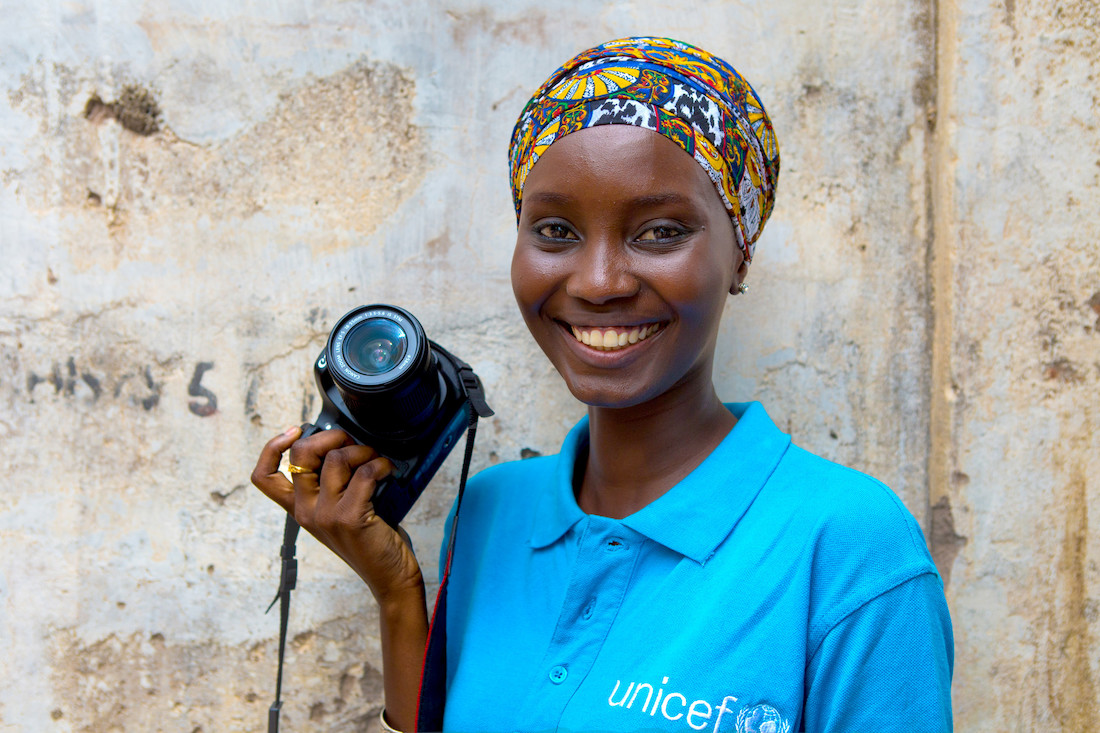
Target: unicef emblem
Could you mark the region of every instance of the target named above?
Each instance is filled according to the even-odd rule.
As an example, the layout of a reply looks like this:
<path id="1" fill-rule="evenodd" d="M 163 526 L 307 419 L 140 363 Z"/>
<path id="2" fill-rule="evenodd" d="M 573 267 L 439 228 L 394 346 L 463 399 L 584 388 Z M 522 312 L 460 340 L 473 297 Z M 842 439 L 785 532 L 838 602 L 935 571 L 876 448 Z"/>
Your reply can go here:
<path id="1" fill-rule="evenodd" d="M 790 723 L 785 721 L 775 708 L 766 704 L 760 704 L 750 707 L 744 707 L 739 711 L 736 723 L 736 733 L 790 733 Z"/>

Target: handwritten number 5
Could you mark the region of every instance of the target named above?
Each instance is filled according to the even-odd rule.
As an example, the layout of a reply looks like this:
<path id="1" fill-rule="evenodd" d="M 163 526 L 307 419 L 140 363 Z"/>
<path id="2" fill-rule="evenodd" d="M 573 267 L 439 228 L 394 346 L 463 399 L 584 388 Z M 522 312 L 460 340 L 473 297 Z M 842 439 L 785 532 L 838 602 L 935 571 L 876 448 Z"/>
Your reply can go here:
<path id="1" fill-rule="evenodd" d="M 196 365 L 194 373 L 188 388 L 188 394 L 193 397 L 205 398 L 205 403 L 195 400 L 189 401 L 189 408 L 192 413 L 201 417 L 213 415 L 217 410 L 217 398 L 211 391 L 200 384 L 204 373 L 214 367 L 214 362 L 201 362 Z"/>

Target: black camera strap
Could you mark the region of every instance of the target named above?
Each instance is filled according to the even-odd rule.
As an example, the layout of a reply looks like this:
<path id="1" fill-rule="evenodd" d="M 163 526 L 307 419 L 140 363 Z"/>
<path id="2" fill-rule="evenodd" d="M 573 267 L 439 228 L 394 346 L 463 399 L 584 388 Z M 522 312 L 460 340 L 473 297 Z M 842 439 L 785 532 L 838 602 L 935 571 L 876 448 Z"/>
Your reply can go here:
<path id="1" fill-rule="evenodd" d="M 459 371 L 469 403 L 469 418 L 466 445 L 454 513 L 450 524 L 446 559 L 429 628 L 418 696 L 417 731 L 442 731 L 446 693 L 446 621 L 447 591 L 458 528 L 458 521 L 474 447 L 478 417 L 489 417 L 494 414 L 487 402 L 479 379 L 470 367 L 462 362 Z"/>
<path id="2" fill-rule="evenodd" d="M 471 459 L 478 418 L 477 412 L 471 408 L 463 466 L 456 501 L 455 512 L 451 522 L 446 560 L 429 627 L 428 639 L 425 650 L 418 698 L 417 731 L 441 731 L 443 726 L 444 705 L 446 694 L 446 612 L 447 590 L 457 530 L 457 523 Z"/>
<path id="3" fill-rule="evenodd" d="M 268 733 L 278 733 L 281 704 L 281 687 L 282 683 L 291 591 L 296 587 L 297 561 L 295 557 L 296 540 L 300 527 L 291 515 L 287 513 L 284 529 L 284 536 L 280 554 L 282 561 L 279 590 L 265 612 L 270 611 L 276 602 L 280 601 L 280 630 L 278 650 L 278 666 L 275 699 L 269 710 L 268 723 Z"/>

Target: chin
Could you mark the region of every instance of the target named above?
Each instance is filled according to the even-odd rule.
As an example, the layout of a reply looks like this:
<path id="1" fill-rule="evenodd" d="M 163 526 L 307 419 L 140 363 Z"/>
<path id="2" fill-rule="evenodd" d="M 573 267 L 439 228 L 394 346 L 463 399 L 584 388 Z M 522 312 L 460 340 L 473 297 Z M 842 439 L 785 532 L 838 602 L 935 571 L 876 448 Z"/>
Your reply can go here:
<path id="1" fill-rule="evenodd" d="M 637 406 L 651 400 L 654 396 L 637 385 L 625 384 L 620 380 L 606 380 L 595 378 L 586 379 L 562 375 L 568 389 L 576 399 L 589 407 L 606 408 L 627 408 Z"/>

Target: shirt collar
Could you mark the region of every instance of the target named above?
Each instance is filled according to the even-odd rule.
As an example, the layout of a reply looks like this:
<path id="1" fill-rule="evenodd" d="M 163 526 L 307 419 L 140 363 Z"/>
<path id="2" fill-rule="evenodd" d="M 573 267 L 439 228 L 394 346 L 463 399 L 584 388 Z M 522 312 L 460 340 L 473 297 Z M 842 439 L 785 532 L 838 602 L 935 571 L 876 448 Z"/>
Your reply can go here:
<path id="1" fill-rule="evenodd" d="M 621 520 L 622 524 L 658 543 L 703 564 L 734 528 L 766 482 L 790 444 L 790 438 L 775 426 L 759 402 L 726 404 L 738 422 L 718 446 L 692 473 L 648 506 Z M 547 547 L 560 539 L 586 515 L 577 505 L 573 491 L 573 471 L 578 449 L 588 441 L 588 421 L 586 416 L 570 432 L 563 443 L 550 484 L 542 493 L 533 515 L 533 526 L 529 544 L 535 548 Z"/>

